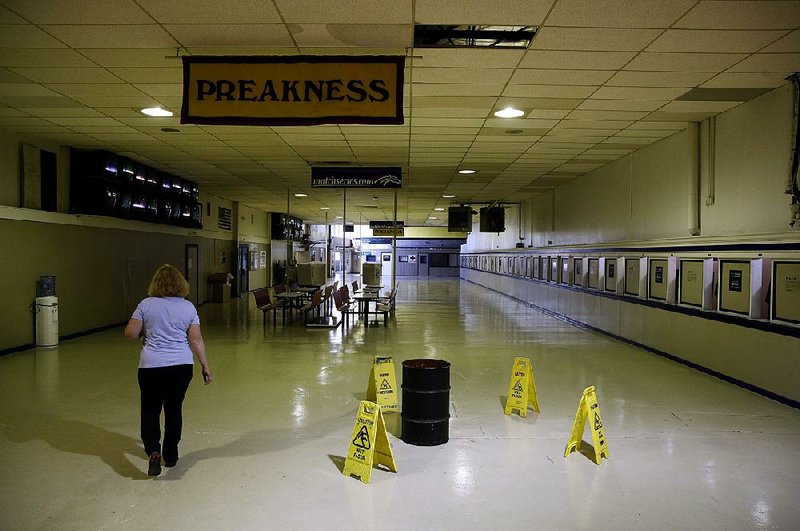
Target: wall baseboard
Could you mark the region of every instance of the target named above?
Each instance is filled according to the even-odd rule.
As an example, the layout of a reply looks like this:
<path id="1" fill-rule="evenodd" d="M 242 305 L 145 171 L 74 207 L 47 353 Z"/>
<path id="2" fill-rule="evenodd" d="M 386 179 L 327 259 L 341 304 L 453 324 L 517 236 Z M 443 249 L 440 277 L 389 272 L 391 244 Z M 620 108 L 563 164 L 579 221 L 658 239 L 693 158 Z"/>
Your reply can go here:
<path id="1" fill-rule="evenodd" d="M 69 334 L 59 336 L 59 342 L 77 338 L 112 329 L 122 327 L 126 325 L 127 321 L 119 323 L 115 323 Z M 0 356 L 2 356 L 36 348 L 36 344 L 26 344 L 18 346 L 0 350 Z"/>

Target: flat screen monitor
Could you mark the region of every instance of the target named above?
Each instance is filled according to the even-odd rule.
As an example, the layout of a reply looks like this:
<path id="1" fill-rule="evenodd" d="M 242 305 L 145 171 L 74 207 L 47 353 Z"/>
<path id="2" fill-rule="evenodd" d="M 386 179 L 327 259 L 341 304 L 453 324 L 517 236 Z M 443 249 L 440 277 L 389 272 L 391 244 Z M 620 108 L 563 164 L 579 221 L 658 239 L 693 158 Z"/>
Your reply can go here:
<path id="1" fill-rule="evenodd" d="M 472 208 L 468 206 L 461 206 L 457 207 L 449 207 L 448 212 L 448 232 L 471 232 L 472 228 Z"/>
<path id="2" fill-rule="evenodd" d="M 505 212 L 503 207 L 484 207 L 480 209 L 480 232 L 490 232 L 497 233 L 504 232 L 505 230 L 504 218 Z"/>

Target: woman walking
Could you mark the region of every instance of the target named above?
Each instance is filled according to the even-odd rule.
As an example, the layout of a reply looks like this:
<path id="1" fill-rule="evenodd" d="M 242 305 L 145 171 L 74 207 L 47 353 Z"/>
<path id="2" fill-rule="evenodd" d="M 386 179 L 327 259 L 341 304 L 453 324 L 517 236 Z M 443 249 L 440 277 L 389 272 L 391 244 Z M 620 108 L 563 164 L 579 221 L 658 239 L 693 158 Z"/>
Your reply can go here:
<path id="1" fill-rule="evenodd" d="M 196 309 L 192 303 L 184 298 L 189 294 L 189 286 L 183 276 L 174 266 L 165 264 L 158 268 L 152 278 L 147 292 L 149 297 L 140 302 L 125 329 L 125 336 L 130 339 L 143 338 L 138 371 L 138 380 L 141 392 L 141 436 L 145 451 L 149 457 L 148 476 L 158 476 L 161 472 L 162 458 L 166 467 L 175 466 L 179 458 L 178 447 L 182 430 L 182 403 L 193 374 L 193 352 L 201 366 L 201 370 L 206 386 L 213 380 L 207 361 Z M 160 419 L 162 408 L 164 412 L 164 436 L 162 445 L 161 438 Z"/>

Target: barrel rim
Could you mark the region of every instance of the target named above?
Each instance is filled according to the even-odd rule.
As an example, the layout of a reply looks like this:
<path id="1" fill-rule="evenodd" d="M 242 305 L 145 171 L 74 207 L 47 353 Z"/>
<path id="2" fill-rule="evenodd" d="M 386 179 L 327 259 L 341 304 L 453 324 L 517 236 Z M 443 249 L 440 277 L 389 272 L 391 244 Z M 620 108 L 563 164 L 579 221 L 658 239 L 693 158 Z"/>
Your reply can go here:
<path id="1" fill-rule="evenodd" d="M 443 360 L 423 358 L 416 358 L 418 359 L 404 360 L 401 365 L 405 368 L 419 370 L 426 370 L 445 369 L 450 367 L 450 362 Z"/>

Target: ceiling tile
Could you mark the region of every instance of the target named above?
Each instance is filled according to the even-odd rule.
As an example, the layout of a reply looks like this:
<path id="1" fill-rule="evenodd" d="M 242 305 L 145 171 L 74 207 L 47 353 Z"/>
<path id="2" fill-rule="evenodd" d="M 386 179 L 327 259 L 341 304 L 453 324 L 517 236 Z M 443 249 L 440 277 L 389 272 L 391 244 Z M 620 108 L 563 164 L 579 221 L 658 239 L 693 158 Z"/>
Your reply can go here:
<path id="1" fill-rule="evenodd" d="M 800 71 L 800 54 L 790 53 L 785 54 L 754 54 L 729 69 L 729 72 L 777 73 L 785 73 L 787 74 Z"/>
<path id="2" fill-rule="evenodd" d="M 719 72 L 723 71 L 747 57 L 745 54 L 732 54 L 722 53 L 718 54 L 702 53 L 657 53 L 643 52 L 633 59 L 629 64 L 624 67 L 625 70 L 680 72 Z"/>
<path id="3" fill-rule="evenodd" d="M 532 84 L 543 85 L 568 85 L 591 86 L 601 85 L 614 74 L 610 71 L 578 70 L 552 70 L 530 69 L 518 69 L 511 78 L 510 84 L 515 85 L 528 85 Z"/>
<path id="4" fill-rule="evenodd" d="M 543 27 L 530 45 L 530 50 L 574 50 L 597 51 L 639 51 L 643 49 L 660 35 L 661 31 L 648 29 L 622 29 L 545 27 Z"/>
<path id="5" fill-rule="evenodd" d="M 616 70 L 621 68 L 635 56 L 635 52 L 626 51 L 622 52 L 606 52 L 539 50 L 530 50 L 525 55 L 519 66 L 523 68 L 552 69 L 559 69 L 567 66 L 574 70 Z"/>
<path id="6" fill-rule="evenodd" d="M 763 53 L 800 53 L 800 30 L 795 30 L 760 51 Z"/>
<path id="7" fill-rule="evenodd" d="M 75 107 L 71 108 L 67 107 L 68 108 L 23 108 L 21 110 L 27 113 L 44 118 L 59 117 L 103 117 L 102 113 L 90 108 L 84 107 Z"/>
<path id="8" fill-rule="evenodd" d="M 775 88 L 784 84 L 786 76 L 784 73 L 726 73 L 719 74 L 700 86 L 703 88 Z"/>
<path id="9" fill-rule="evenodd" d="M 679 28 L 712 29 L 791 29 L 800 26 L 800 1 L 740 1 L 706 1 L 700 2 L 673 26 Z"/>
<path id="10" fill-rule="evenodd" d="M 77 51 L 104 67 L 182 67 L 181 59 L 176 53 L 176 48 L 148 48 L 110 49 L 95 48 L 91 49 L 81 49 Z"/>
<path id="11" fill-rule="evenodd" d="M 30 83 L 31 79 L 27 79 L 15 73 L 10 70 L 4 68 L 0 68 L 0 83 Z"/>
<path id="12" fill-rule="evenodd" d="M 485 0 L 415 0 L 414 22 L 425 24 L 455 24 L 508 25 L 541 25 L 555 0 L 538 0 L 534 2 L 527 0 L 493 0 L 489 9 Z"/>
<path id="13" fill-rule="evenodd" d="M 65 84 L 59 83 L 52 83 L 47 85 L 53 90 L 70 97 L 87 96 L 113 96 L 138 97 L 142 95 L 140 91 L 127 83 L 119 83 L 107 84 L 69 83 Z"/>
<path id="14" fill-rule="evenodd" d="M 601 99 L 640 100 L 670 100 L 678 97 L 687 91 L 687 88 L 663 88 L 641 87 L 600 87 L 592 96 L 592 98 Z"/>
<path id="15" fill-rule="evenodd" d="M 167 96 L 182 97 L 183 91 L 183 84 L 155 83 L 157 84 L 135 84 L 135 88 L 146 94 L 153 96 Z"/>
<path id="16" fill-rule="evenodd" d="M 676 112 L 656 111 L 647 116 L 648 121 L 682 122 L 699 122 L 709 117 L 718 114 L 715 112 Z"/>
<path id="17" fill-rule="evenodd" d="M 41 85 L 34 83 L 0 83 L 0 96 L 28 96 L 32 97 L 47 96 L 56 96 L 57 94 L 51 90 Z"/>
<path id="18" fill-rule="evenodd" d="M 409 25 L 368 24 L 306 24 L 300 25 L 294 24 L 291 28 L 292 36 L 299 47 L 327 47 L 331 48 L 350 47 L 397 47 L 404 48 L 413 46 L 413 27 Z"/>
<path id="19" fill-rule="evenodd" d="M 645 49 L 649 52 L 668 52 L 672 53 L 679 52 L 728 53 L 753 53 L 757 51 L 780 38 L 784 33 L 780 31 L 691 30 L 668 30 Z"/>
<path id="20" fill-rule="evenodd" d="M 560 0 L 553 9 L 547 19 L 547 25 L 560 26 L 627 28 L 668 28 L 696 3 L 694 0 L 671 0 L 665 1 L 637 0 Z"/>
<path id="21" fill-rule="evenodd" d="M 79 8 L 70 2 L 50 1 L 14 0 L 3 0 L 4 5 L 36 24 L 118 24 L 122 21 L 135 24 L 151 23 L 152 19 L 137 6 L 135 2 L 128 0 L 81 0 Z"/>
<path id="22" fill-rule="evenodd" d="M 259 23 L 280 23 L 281 19 L 272 2 L 265 2 L 261 0 L 236 0 L 232 2 L 221 2 L 214 0 L 181 0 L 181 2 L 165 2 L 161 0 L 138 0 L 138 4 L 160 23 L 204 24 Z"/>
<path id="23" fill-rule="evenodd" d="M 66 49 L 22 49 L 0 48 L 0 66 L 11 67 L 29 67 L 32 65 L 39 67 L 92 67 L 97 66 L 89 60 L 72 50 Z"/>
<path id="24" fill-rule="evenodd" d="M 66 48 L 64 44 L 44 31 L 32 25 L 25 25 L 14 24 L 10 25 L 0 25 L 0 48 Z"/>
<path id="25" fill-rule="evenodd" d="M 411 0 L 343 0 L 336 2 L 319 2 L 315 0 L 275 0 L 281 15 L 287 23 L 389 24 L 412 24 L 412 5 Z"/>
<path id="26" fill-rule="evenodd" d="M 9 10 L 4 7 L 0 6 L 0 25 L 17 24 L 28 24 L 28 22 L 23 18 L 15 14 Z"/>
<path id="27" fill-rule="evenodd" d="M 673 101 L 664 106 L 660 110 L 664 112 L 686 113 L 705 112 L 719 113 L 737 106 L 742 102 L 720 101 Z"/>
<path id="28" fill-rule="evenodd" d="M 593 99 L 585 99 L 577 108 L 583 110 L 617 110 L 640 111 L 652 111 L 656 110 L 666 103 L 666 100 L 623 100 L 615 99 L 611 100 Z"/>
<path id="29" fill-rule="evenodd" d="M 177 46 L 176 42 L 162 27 L 152 24 L 133 25 L 129 24 L 118 25 L 50 25 L 42 26 L 45 30 L 73 48 L 164 48 Z"/>
<path id="30" fill-rule="evenodd" d="M 504 87 L 504 83 L 484 84 L 480 85 L 472 84 L 417 84 L 415 83 L 413 87 L 413 97 L 422 96 L 499 96 Z"/>
<path id="31" fill-rule="evenodd" d="M 659 129 L 680 130 L 684 129 L 688 126 L 688 122 L 678 121 L 671 122 L 667 121 L 637 121 L 629 126 L 629 129 Z"/>
<path id="32" fill-rule="evenodd" d="M 620 71 L 615 74 L 606 82 L 606 86 L 629 87 L 684 87 L 688 88 L 698 86 L 712 77 L 715 73 L 703 72 L 644 72 Z"/>
<path id="33" fill-rule="evenodd" d="M 164 27 L 184 46 L 190 47 L 203 46 L 295 46 L 284 24 L 238 24 L 222 25 L 200 24 L 191 25 L 185 24 L 169 24 Z"/>
<path id="34" fill-rule="evenodd" d="M 612 120 L 617 121 L 632 120 L 636 120 L 640 119 L 648 114 L 646 111 L 618 111 L 596 110 L 585 110 L 575 109 L 568 116 L 568 120 L 596 120 L 601 121 Z"/>
<path id="35" fill-rule="evenodd" d="M 427 84 L 432 83 L 485 84 L 496 84 L 500 82 L 506 82 L 512 73 L 512 69 L 496 69 L 452 68 L 415 68 L 413 75 L 413 81 L 415 85 L 419 83 Z"/>
<path id="36" fill-rule="evenodd" d="M 540 98 L 568 98 L 580 99 L 587 98 L 597 90 L 598 86 L 575 86 L 553 85 L 509 85 L 503 91 L 502 96 L 507 97 Z"/>
<path id="37" fill-rule="evenodd" d="M 108 71 L 103 68 L 20 68 L 11 68 L 12 71 L 38 83 L 95 83 L 99 84 L 108 83 L 120 83 L 120 79 Z"/>
<path id="38" fill-rule="evenodd" d="M 183 84 L 183 71 L 181 67 L 167 68 L 126 68 L 114 67 L 109 69 L 112 72 L 128 83 L 149 84 L 158 84 L 162 83 L 173 84 Z"/>
<path id="39" fill-rule="evenodd" d="M 415 67 L 470 68 L 474 69 L 497 68 L 515 68 L 519 63 L 525 53 L 525 50 L 501 49 L 474 49 L 464 48 L 450 49 L 416 48 L 414 52 L 414 57 L 407 60 Z"/>

